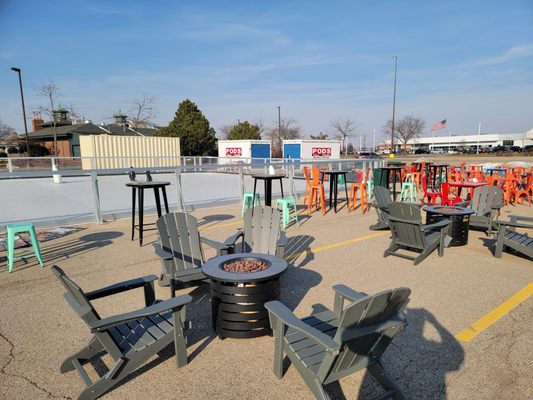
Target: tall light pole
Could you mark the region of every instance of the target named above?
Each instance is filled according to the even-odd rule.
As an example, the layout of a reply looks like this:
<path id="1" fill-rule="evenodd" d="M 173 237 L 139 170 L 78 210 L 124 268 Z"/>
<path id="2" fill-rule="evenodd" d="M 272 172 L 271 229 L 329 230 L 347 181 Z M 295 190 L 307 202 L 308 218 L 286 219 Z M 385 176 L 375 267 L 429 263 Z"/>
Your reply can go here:
<path id="1" fill-rule="evenodd" d="M 281 116 L 280 112 L 281 106 L 276 107 L 278 108 L 278 132 L 281 139 Z"/>
<path id="2" fill-rule="evenodd" d="M 395 111 L 396 89 L 396 85 L 397 67 L 397 63 L 398 57 L 397 56 L 393 56 L 394 64 L 394 75 L 393 96 L 393 104 L 392 113 L 391 134 L 391 154 L 392 154 L 394 146 L 394 142 L 395 120 Z"/>
<path id="3" fill-rule="evenodd" d="M 16 67 L 12 67 L 11 70 L 15 72 L 17 72 L 18 76 L 20 89 L 21 97 L 21 101 L 23 114 L 25 133 L 26 142 L 28 157 L 31 157 L 31 153 L 29 143 L 29 141 L 27 125 L 25 109 L 24 97 L 23 92 L 23 88 L 21 76 L 21 69 Z"/>

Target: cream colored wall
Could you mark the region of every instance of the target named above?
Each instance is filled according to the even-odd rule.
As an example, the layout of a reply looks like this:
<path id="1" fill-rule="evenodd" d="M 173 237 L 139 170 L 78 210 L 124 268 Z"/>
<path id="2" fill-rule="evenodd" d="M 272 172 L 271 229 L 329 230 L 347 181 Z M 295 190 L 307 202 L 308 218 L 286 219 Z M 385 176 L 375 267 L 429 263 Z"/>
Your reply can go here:
<path id="1" fill-rule="evenodd" d="M 120 136 L 112 135 L 80 135 L 80 151 L 82 159 L 82 169 L 97 169 L 126 168 L 130 167 L 141 168 L 163 166 L 180 166 L 180 143 L 179 138 L 167 137 Z"/>

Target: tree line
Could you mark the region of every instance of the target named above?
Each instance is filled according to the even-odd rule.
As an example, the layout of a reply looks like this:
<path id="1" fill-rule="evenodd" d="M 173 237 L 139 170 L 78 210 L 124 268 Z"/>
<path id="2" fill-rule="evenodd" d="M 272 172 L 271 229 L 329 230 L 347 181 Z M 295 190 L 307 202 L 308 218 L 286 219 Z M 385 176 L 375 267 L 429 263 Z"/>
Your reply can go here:
<path id="1" fill-rule="evenodd" d="M 173 118 L 167 126 L 160 127 L 156 132 L 156 136 L 180 137 L 181 154 L 185 156 L 212 155 L 217 155 L 216 143 L 217 139 L 215 130 L 196 104 L 188 98 L 180 102 Z M 292 118 L 282 118 L 281 120 L 272 122 L 271 126 L 265 127 L 262 121 L 254 122 L 244 120 L 232 125 L 226 125 L 220 128 L 223 138 L 230 140 L 259 140 L 264 137 L 270 139 L 272 143 L 272 157 L 282 157 L 282 140 L 298 139 L 303 137 L 301 128 L 296 120 Z M 38 92 L 46 101 L 35 109 L 51 120 L 54 139 L 54 154 L 57 155 L 57 144 L 56 123 L 54 115 L 59 109 L 67 109 L 72 115 L 78 116 L 72 105 L 66 106 L 62 105 L 59 94 L 60 90 L 58 85 L 53 80 L 37 88 Z M 310 139 L 321 140 L 336 139 L 341 141 L 344 153 L 353 151 L 353 145 L 349 140 L 359 135 L 361 125 L 354 119 L 350 118 L 331 120 L 329 133 L 320 132 L 310 135 Z M 393 135 L 396 141 L 405 146 L 411 140 L 419 136 L 425 127 L 425 121 L 420 117 L 408 116 L 403 117 L 396 121 L 392 133 L 392 121 L 388 120 L 382 128 L 385 137 Z M 156 99 L 143 93 L 142 96 L 129 102 L 130 106 L 128 110 L 128 122 L 133 129 L 148 126 L 154 126 Z M 0 121 L 0 139 L 5 138 L 12 129 Z"/>

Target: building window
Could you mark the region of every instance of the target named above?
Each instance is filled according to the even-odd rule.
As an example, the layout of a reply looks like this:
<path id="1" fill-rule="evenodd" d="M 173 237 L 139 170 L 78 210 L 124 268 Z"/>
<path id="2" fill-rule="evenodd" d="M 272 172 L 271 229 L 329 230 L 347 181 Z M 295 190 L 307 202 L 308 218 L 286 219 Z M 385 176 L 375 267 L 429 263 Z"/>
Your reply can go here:
<path id="1" fill-rule="evenodd" d="M 513 146 L 514 144 L 514 140 L 503 140 L 503 145 L 506 146 Z"/>

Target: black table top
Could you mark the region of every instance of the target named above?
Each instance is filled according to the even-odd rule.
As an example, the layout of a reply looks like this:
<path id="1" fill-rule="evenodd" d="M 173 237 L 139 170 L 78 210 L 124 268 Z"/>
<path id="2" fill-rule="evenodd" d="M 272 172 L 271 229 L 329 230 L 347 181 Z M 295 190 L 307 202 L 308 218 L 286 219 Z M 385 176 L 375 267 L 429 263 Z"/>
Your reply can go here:
<path id="1" fill-rule="evenodd" d="M 427 213 L 434 214 L 438 214 L 446 216 L 461 215 L 469 215 L 474 213 L 474 209 L 456 206 L 426 206 L 423 208 Z M 455 211 L 451 211 L 450 209 L 455 209 Z"/>
<path id="2" fill-rule="evenodd" d="M 349 172 L 350 171 L 336 170 L 329 170 L 327 171 L 319 171 L 322 173 L 330 175 L 343 174 L 345 174 Z"/>
<path id="3" fill-rule="evenodd" d="M 144 188 L 153 188 L 165 186 L 170 185 L 170 182 L 162 181 L 132 181 L 127 183 L 126 184 L 127 187 Z"/>
<path id="4" fill-rule="evenodd" d="M 277 173 L 272 175 L 267 173 L 256 173 L 251 175 L 252 178 L 257 179 L 278 179 L 286 177 L 284 172 L 282 173 Z"/>
<path id="5" fill-rule="evenodd" d="M 215 280 L 229 282 L 254 282 L 271 279 L 283 273 L 287 268 L 287 262 L 281 258 L 276 256 L 259 253 L 240 253 L 216 257 L 209 260 L 202 266 L 202 270 L 207 277 Z M 269 268 L 258 272 L 242 273 L 227 272 L 222 267 L 223 264 L 242 258 L 258 258 L 269 263 Z"/>

